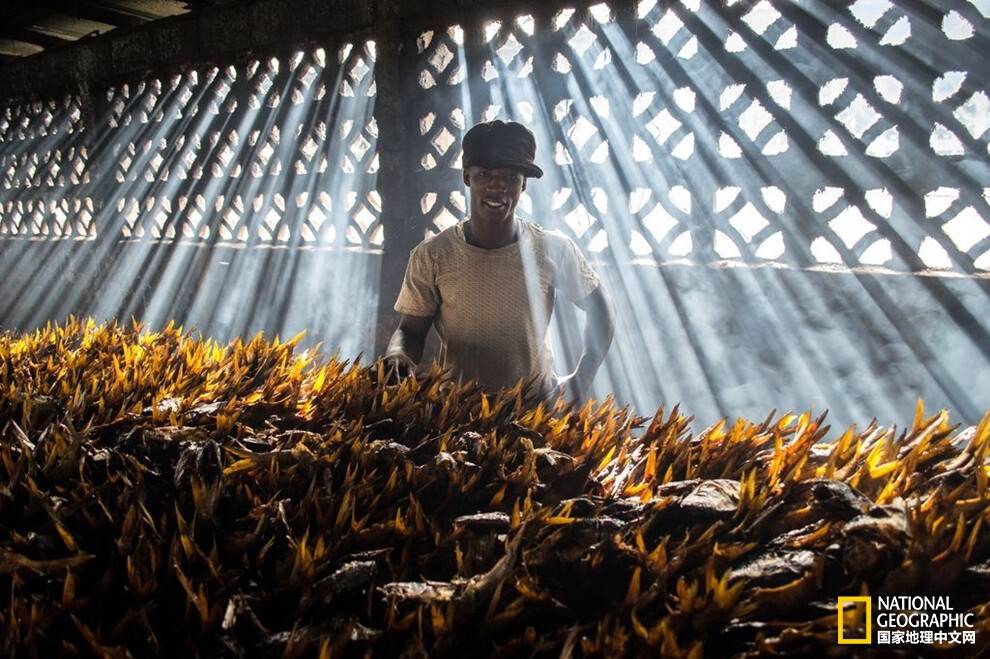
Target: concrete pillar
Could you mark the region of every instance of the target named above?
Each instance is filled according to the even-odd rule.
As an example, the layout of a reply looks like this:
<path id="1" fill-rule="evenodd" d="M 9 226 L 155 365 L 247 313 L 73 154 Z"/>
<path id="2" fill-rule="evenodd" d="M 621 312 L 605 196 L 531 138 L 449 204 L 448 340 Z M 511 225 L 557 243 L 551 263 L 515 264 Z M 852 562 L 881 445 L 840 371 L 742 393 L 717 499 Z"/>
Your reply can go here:
<path id="1" fill-rule="evenodd" d="M 411 151 L 412 138 L 418 134 L 416 119 L 403 104 L 403 81 L 407 70 L 403 63 L 402 50 L 401 4 L 399 0 L 377 0 L 377 20 L 374 32 L 377 53 L 375 117 L 379 132 L 378 145 L 380 164 L 378 191 L 382 200 L 382 221 L 385 238 L 379 290 L 380 292 L 375 342 L 377 356 L 382 354 L 390 334 L 397 324 L 398 317 L 392 308 L 400 287 L 410 250 L 423 238 L 423 228 L 417 224 L 416 201 L 412 192 L 411 176 L 416 165 L 414 155 Z"/>

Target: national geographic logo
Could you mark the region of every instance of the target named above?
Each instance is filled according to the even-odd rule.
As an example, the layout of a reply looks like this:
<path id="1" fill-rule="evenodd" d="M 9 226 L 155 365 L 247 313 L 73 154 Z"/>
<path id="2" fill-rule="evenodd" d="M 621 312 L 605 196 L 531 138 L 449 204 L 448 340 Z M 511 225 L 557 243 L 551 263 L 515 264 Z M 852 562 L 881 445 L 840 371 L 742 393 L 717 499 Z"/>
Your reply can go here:
<path id="1" fill-rule="evenodd" d="M 837 640 L 839 644 L 871 644 L 888 645 L 911 644 L 932 644 L 947 645 L 976 643 L 972 613 L 956 613 L 946 596 L 927 597 L 915 596 L 844 596 L 838 598 L 837 625 Z"/>

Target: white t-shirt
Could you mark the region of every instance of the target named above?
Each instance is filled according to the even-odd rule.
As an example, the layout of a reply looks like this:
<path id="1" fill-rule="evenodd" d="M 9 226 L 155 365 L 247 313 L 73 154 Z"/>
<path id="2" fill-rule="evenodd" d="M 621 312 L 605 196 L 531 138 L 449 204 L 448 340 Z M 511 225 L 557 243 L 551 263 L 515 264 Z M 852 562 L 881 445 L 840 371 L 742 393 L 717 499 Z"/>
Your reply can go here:
<path id="1" fill-rule="evenodd" d="M 433 318 L 441 343 L 441 361 L 462 381 L 475 380 L 487 390 L 513 387 L 521 379 L 535 384 L 540 395 L 549 394 L 555 385 L 552 350 L 547 332 L 557 289 L 572 303 L 583 299 L 599 285 L 599 279 L 573 241 L 561 232 L 546 230 L 530 222 L 518 221 L 519 241 L 505 247 L 489 250 L 468 244 L 464 237 L 464 221 L 425 240 L 412 250 L 402 287 L 394 307 L 398 313 Z"/>

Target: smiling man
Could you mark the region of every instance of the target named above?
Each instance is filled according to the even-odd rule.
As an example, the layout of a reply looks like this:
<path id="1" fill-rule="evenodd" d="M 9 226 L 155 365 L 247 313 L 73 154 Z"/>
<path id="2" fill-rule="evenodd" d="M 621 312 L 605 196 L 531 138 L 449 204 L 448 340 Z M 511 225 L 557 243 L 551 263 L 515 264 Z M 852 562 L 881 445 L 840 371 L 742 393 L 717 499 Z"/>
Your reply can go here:
<path id="1" fill-rule="evenodd" d="M 529 394 L 547 399 L 562 391 L 576 400 L 585 398 L 614 335 L 614 308 L 605 287 L 572 240 L 562 234 L 516 218 L 515 210 L 529 177 L 540 178 L 544 173 L 535 163 L 535 138 L 522 124 L 497 120 L 476 125 L 463 136 L 463 179 L 470 192 L 470 217 L 414 247 L 394 310 L 403 315 L 385 351 L 386 366 L 399 378 L 411 374 L 422 357 L 429 329 L 435 327 L 441 342 L 440 360 L 462 381 L 475 380 L 488 391 L 512 387 L 523 379 Z M 574 370 L 563 376 L 555 376 L 548 329 L 557 291 L 585 312 L 582 353 Z"/>

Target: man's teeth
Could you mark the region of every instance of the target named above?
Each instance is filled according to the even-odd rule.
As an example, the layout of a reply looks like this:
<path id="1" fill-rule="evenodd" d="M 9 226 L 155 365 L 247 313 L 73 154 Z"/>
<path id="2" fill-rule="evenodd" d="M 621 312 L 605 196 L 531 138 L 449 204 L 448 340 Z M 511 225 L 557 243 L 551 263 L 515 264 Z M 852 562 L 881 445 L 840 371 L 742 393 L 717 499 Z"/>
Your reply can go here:
<path id="1" fill-rule="evenodd" d="M 504 206 L 504 202 L 491 200 L 486 200 L 484 203 L 487 207 L 492 208 L 501 208 Z"/>

